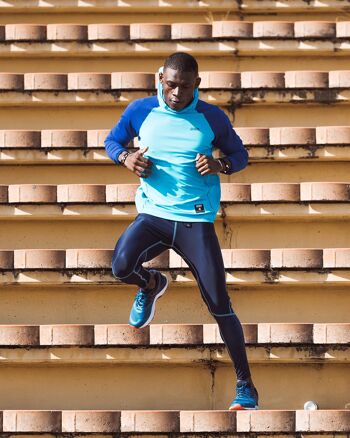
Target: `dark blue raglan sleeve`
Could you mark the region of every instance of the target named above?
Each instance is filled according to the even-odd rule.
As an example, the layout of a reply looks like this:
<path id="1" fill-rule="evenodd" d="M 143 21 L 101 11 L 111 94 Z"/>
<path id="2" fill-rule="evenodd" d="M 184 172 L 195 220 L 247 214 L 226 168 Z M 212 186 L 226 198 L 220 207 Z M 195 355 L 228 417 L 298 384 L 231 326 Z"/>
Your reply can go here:
<path id="1" fill-rule="evenodd" d="M 105 139 L 104 143 L 107 154 L 116 164 L 120 164 L 118 157 L 121 152 L 127 150 L 126 146 L 127 146 L 132 139 L 138 135 L 133 124 L 133 114 L 136 109 L 137 105 L 137 101 L 132 101 L 126 108 L 122 114 L 119 120 L 116 124 L 111 130 Z"/>
<path id="2" fill-rule="evenodd" d="M 230 120 L 223 110 L 217 107 L 216 107 L 211 110 L 204 113 L 214 133 L 215 137 L 213 141 L 213 145 L 221 150 L 227 158 L 228 157 L 231 163 L 231 170 L 227 173 L 230 174 L 240 171 L 246 167 L 248 163 L 248 154 L 241 139 L 232 127 Z"/>
<path id="3" fill-rule="evenodd" d="M 147 98 L 136 99 L 127 106 L 116 125 L 111 130 L 104 141 L 105 149 L 108 155 L 116 164 L 120 165 L 118 158 L 121 152 L 122 152 L 128 149 L 126 147 L 132 139 L 139 135 L 139 132 L 142 124 L 153 108 L 159 106 L 157 96 L 145 97 Z"/>

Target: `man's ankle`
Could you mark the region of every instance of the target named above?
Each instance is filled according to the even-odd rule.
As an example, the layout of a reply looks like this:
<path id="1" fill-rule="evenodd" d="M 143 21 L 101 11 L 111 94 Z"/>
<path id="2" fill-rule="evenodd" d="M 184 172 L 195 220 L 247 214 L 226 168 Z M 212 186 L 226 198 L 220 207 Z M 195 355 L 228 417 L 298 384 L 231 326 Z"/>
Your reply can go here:
<path id="1" fill-rule="evenodd" d="M 147 290 L 151 290 L 155 287 L 156 283 L 156 279 L 155 274 L 154 272 L 150 272 L 150 279 L 145 289 Z"/>

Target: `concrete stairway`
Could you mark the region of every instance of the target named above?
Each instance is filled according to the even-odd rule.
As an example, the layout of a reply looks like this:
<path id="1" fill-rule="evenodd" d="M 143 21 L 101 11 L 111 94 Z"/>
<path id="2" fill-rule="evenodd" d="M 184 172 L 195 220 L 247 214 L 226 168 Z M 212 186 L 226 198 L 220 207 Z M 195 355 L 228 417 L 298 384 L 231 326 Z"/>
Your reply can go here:
<path id="1" fill-rule="evenodd" d="M 199 435 L 350 436 L 350 323 L 349 319 L 350 299 L 350 174 L 350 18 L 348 1 L 263 1 L 117 0 L 65 1 L 0 0 L 0 387 L 0 436 L 142 435 Z M 221 205 L 215 224 L 222 250 L 231 302 L 242 323 L 253 379 L 260 393 L 260 411 L 227 412 L 227 408 L 235 393 L 235 374 L 218 330 L 200 296 L 197 284 L 186 263 L 171 249 L 143 265 L 160 269 L 171 280 L 168 292 L 158 301 L 156 315 L 151 325 L 139 331 L 126 324 L 136 289 L 115 279 L 110 268 L 113 245 L 137 213 L 133 199 L 140 180 L 128 170 L 111 162 L 104 151 L 104 139 L 131 100 L 155 94 L 155 73 L 168 54 L 183 49 L 197 57 L 202 78 L 200 98 L 223 108 L 249 151 L 250 164 L 243 172 L 221 177 Z M 317 401 L 319 411 L 303 411 L 306 400 Z M 137 138 L 129 147 L 137 150 Z"/>

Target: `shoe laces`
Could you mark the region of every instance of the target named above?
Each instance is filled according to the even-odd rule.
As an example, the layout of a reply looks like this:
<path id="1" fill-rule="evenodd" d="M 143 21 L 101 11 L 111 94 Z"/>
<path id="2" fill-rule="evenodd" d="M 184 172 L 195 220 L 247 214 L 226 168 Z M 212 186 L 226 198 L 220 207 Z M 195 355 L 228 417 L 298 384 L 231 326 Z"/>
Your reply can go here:
<path id="1" fill-rule="evenodd" d="M 136 304 L 138 308 L 142 308 L 146 302 L 147 300 L 147 294 L 144 290 L 140 289 L 139 290 L 136 296 Z"/>
<path id="2" fill-rule="evenodd" d="M 251 397 L 253 390 L 253 388 L 250 388 L 250 386 L 249 382 L 243 382 L 242 384 L 238 385 L 237 384 L 236 390 L 237 396 L 240 397 Z"/>

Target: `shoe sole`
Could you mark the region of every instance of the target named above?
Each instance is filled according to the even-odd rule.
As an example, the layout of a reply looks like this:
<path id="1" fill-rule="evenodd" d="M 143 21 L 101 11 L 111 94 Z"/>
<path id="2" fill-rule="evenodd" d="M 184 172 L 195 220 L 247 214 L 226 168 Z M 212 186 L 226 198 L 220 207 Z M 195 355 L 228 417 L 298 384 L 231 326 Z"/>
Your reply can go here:
<path id="1" fill-rule="evenodd" d="M 252 407 L 243 407 L 239 405 L 234 408 L 229 408 L 230 411 L 241 410 L 258 410 L 259 408 L 258 406 Z"/>
<path id="2" fill-rule="evenodd" d="M 155 297 L 153 302 L 150 315 L 146 322 L 141 326 L 139 327 L 135 327 L 140 329 L 145 327 L 146 326 L 151 322 L 154 317 L 155 311 L 155 307 L 157 299 L 161 297 L 165 292 L 168 286 L 168 279 L 165 275 L 161 274 L 166 280 L 165 286 L 161 289 Z"/>

